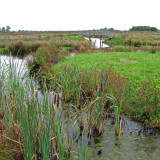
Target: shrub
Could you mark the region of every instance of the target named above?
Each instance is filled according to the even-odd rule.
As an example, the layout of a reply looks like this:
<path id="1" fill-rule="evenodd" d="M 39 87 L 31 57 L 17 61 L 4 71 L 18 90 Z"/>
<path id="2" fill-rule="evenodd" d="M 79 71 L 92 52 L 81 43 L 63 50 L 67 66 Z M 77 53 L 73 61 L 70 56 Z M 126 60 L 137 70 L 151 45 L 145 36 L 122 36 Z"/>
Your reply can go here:
<path id="1" fill-rule="evenodd" d="M 155 54 L 156 52 L 156 47 L 152 47 L 149 51 L 150 53 Z"/>
<path id="2" fill-rule="evenodd" d="M 7 45 L 6 47 L 9 51 L 10 52 L 14 55 L 23 55 L 28 54 L 32 52 L 35 52 L 40 46 L 44 45 L 44 43 L 38 42 L 27 42 L 21 41 L 17 41 L 13 43 Z"/>
<path id="3" fill-rule="evenodd" d="M 121 45 L 123 45 L 123 38 L 121 37 L 115 37 L 112 39 L 106 39 L 105 42 L 107 44 L 110 46 Z"/>

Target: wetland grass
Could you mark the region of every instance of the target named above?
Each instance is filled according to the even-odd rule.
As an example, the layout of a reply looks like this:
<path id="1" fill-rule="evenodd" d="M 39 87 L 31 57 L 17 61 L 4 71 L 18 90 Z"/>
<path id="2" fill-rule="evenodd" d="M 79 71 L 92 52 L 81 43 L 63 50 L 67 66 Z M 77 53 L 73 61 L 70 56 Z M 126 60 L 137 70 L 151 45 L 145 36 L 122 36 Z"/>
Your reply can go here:
<path id="1" fill-rule="evenodd" d="M 8 150 L 11 146 L 11 154 L 14 154 L 13 159 L 48 159 L 52 159 L 56 157 L 61 160 L 66 159 L 70 159 L 74 156 L 71 152 L 86 153 L 84 148 L 82 148 L 82 152 L 80 147 L 76 152 L 76 149 L 72 147 L 73 143 L 72 137 L 70 137 L 69 132 L 66 132 L 67 129 L 68 131 L 70 126 L 69 121 L 67 126 L 65 125 L 66 121 L 62 114 L 61 106 L 57 104 L 57 108 L 54 104 L 54 99 L 55 98 L 51 99 L 48 91 L 45 91 L 44 94 L 43 99 L 39 99 L 38 91 L 36 90 L 33 79 L 28 78 L 24 79 L 23 75 L 20 75 L 20 71 L 16 70 L 17 65 L 9 61 L 8 68 L 7 68 L 5 63 L 0 66 L 2 68 L 1 72 L 0 85 L 1 94 L 0 105 L 0 110 L 1 114 L 0 121 L 1 127 L 0 136 L 3 142 L 2 144 L 7 146 Z M 57 96 L 57 103 L 59 102 L 59 93 Z M 88 156 L 86 154 L 82 156 L 84 157 Z M 17 78 L 16 73 L 19 73 Z M 83 135 L 82 140 L 83 142 Z"/>
<path id="2" fill-rule="evenodd" d="M 92 69 L 86 69 L 81 70 L 81 69 L 75 66 L 69 65 L 65 65 L 61 67 L 61 70 L 57 70 L 57 68 L 53 68 L 57 71 L 53 78 L 58 80 L 58 86 L 61 86 L 62 96 L 64 100 L 64 103 L 66 103 L 68 109 L 72 105 L 75 110 L 75 117 L 78 117 L 79 126 L 82 131 L 84 127 L 82 121 L 87 121 L 88 135 L 91 136 L 94 129 L 100 136 L 103 132 L 103 128 L 107 111 L 108 110 L 114 106 L 114 110 L 116 114 L 117 127 L 116 132 L 119 133 L 119 118 L 121 110 L 121 106 L 124 100 L 124 97 L 129 87 L 129 83 L 125 77 L 121 78 L 118 74 L 112 71 L 111 69 L 99 71 Z M 115 104 L 119 106 L 118 113 L 115 108 Z M 120 84 L 120 88 L 117 84 L 116 83 Z M 114 83 L 111 85 L 109 84 Z"/>

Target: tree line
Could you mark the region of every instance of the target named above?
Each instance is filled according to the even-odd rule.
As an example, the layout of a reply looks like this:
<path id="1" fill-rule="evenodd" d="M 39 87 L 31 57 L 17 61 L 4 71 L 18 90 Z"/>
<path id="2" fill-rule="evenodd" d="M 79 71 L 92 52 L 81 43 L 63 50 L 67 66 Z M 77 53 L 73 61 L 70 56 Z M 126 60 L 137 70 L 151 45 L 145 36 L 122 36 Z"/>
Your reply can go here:
<path id="1" fill-rule="evenodd" d="M 11 28 L 10 26 L 5 26 L 7 27 L 0 27 L 0 32 L 9 32 Z"/>
<path id="2" fill-rule="evenodd" d="M 145 26 L 134 26 L 130 29 L 128 30 L 131 31 L 150 31 L 157 32 L 159 30 L 155 27 Z"/>

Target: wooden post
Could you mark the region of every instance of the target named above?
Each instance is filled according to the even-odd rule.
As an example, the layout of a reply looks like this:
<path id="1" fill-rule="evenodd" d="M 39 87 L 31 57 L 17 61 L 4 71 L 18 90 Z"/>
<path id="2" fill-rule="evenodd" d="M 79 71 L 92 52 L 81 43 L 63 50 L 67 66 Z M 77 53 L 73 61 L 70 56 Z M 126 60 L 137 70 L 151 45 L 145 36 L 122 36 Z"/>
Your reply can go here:
<path id="1" fill-rule="evenodd" d="M 100 35 L 100 49 L 101 47 L 101 39 L 102 37 Z"/>

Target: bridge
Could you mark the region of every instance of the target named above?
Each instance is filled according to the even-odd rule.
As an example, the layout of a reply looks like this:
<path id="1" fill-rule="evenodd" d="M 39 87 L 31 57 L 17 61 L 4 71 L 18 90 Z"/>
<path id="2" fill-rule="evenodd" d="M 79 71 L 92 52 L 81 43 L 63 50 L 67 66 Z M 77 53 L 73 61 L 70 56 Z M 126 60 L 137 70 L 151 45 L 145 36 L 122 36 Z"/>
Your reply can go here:
<path id="1" fill-rule="evenodd" d="M 79 37 L 84 37 L 89 38 L 89 40 L 92 38 L 99 38 L 100 40 L 100 48 L 104 47 L 103 46 L 103 40 L 104 38 L 108 38 L 112 39 L 114 37 L 114 33 L 110 31 L 100 30 L 93 30 L 91 31 L 83 31 L 79 32 Z"/>

